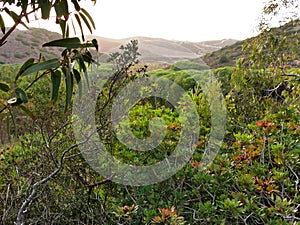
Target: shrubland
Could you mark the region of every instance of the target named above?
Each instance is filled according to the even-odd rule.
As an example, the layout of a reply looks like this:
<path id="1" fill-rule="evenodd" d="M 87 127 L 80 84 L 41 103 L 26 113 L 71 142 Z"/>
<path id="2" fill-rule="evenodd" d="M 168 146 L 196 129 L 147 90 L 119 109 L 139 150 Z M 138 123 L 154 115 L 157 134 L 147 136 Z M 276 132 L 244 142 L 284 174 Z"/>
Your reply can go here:
<path id="1" fill-rule="evenodd" d="M 133 41 L 122 47 L 118 53 L 112 54 L 108 64 L 98 66 L 89 52 L 90 48 L 99 48 L 94 40 L 82 42 L 78 39 L 68 38 L 67 20 L 69 15 L 65 7 L 63 11 L 56 10 L 64 39 L 49 42 L 45 46 L 66 47 L 59 60 L 40 57 L 38 61 L 31 59 L 20 65 L 0 65 L 1 80 L 0 84 L 1 102 L 0 116 L 1 134 L 0 157 L 0 200 L 1 224 L 197 224 L 300 224 L 299 172 L 300 168 L 300 140 L 299 67 L 292 65 L 293 61 L 298 60 L 299 35 L 296 31 L 291 35 L 266 29 L 258 38 L 250 40 L 243 45 L 243 54 L 234 67 L 222 67 L 211 71 L 201 64 L 184 61 L 176 63 L 168 69 L 147 72 L 147 66 L 138 65 L 138 43 Z M 138 152 L 126 147 L 118 140 L 110 120 L 113 103 L 116 97 L 125 86 L 139 77 L 149 78 L 154 77 L 165 78 L 180 85 L 195 103 L 199 119 L 199 136 L 195 145 L 195 152 L 186 165 L 170 178 L 155 184 L 144 186 L 130 186 L 112 182 L 113 177 L 102 177 L 88 164 L 79 149 L 81 143 L 76 143 L 72 127 L 74 116 L 70 110 L 75 93 L 82 91 L 81 80 L 87 82 L 95 77 L 103 77 L 109 72 L 112 76 L 105 83 L 97 99 L 95 112 L 98 134 L 111 155 L 121 161 L 137 167 L 149 165 L 161 160 L 172 153 L 179 141 L 182 130 L 182 122 L 175 107 L 163 99 L 152 97 L 140 100 L 130 109 L 128 125 L 134 136 L 142 139 L 149 136 L 150 119 L 161 116 L 167 129 L 163 142 L 150 152 Z M 212 88 L 221 88 L 226 103 L 227 121 L 225 138 L 215 159 L 206 169 L 201 162 L 212 129 L 211 124 L 210 100 L 203 87 L 196 82 L 197 76 L 208 77 L 212 72 L 218 80 Z M 289 3 L 285 1 L 281 4 L 266 5 L 265 12 L 269 15 Z M 48 4 L 40 3 L 43 18 L 47 18 L 51 9 Z M 77 1 L 72 1 L 76 9 L 76 18 L 83 15 Z M 26 8 L 15 22 L 21 23 L 26 14 Z M 18 5 L 23 7 L 26 2 L 22 1 Z"/>
<path id="2" fill-rule="evenodd" d="M 300 148 L 299 137 L 300 131 L 299 112 L 298 83 L 291 78 L 288 89 L 280 92 L 280 96 L 268 96 L 263 90 L 278 84 L 278 80 L 271 79 L 259 89 L 255 81 L 242 83 L 236 67 L 226 67 L 213 70 L 215 76 L 221 80 L 221 88 L 226 100 L 228 114 L 227 118 L 228 124 L 225 138 L 219 153 L 214 161 L 207 169 L 203 170 L 200 163 L 210 131 L 210 111 L 206 96 L 187 73 L 210 73 L 206 70 L 159 70 L 143 74 L 136 74 L 136 76 L 156 76 L 171 79 L 186 90 L 197 105 L 197 109 L 200 116 L 199 138 L 194 155 L 186 166 L 169 179 L 157 184 L 141 187 L 133 187 L 116 184 L 98 175 L 85 161 L 76 147 L 69 151 L 61 171 L 46 183 L 39 186 L 38 192 L 26 213 L 27 223 L 58 224 L 72 223 L 97 224 L 262 224 L 295 224 L 299 219 L 299 179 L 300 163 L 299 158 Z M 21 204 L 31 192 L 32 185 L 50 174 L 59 164 L 61 154 L 71 146 L 75 145 L 71 127 L 70 114 L 64 111 L 63 88 L 55 105 L 45 99 L 50 98 L 49 80 L 41 79 L 29 93 L 31 101 L 25 106 L 35 114 L 33 120 L 16 111 L 16 116 L 21 118 L 14 131 L 19 132 L 18 139 L 12 131 L 10 143 L 1 146 L 1 195 L 3 218 L 2 223 L 11 224 L 16 217 Z M 123 147 L 112 133 L 104 139 L 112 154 L 124 162 L 139 166 L 148 165 L 162 159 L 173 151 L 181 132 L 180 121 L 175 109 L 158 99 L 155 105 L 153 99 L 146 99 L 133 107 L 130 112 L 130 126 L 135 136 L 142 138 L 149 135 L 148 121 L 154 116 L 160 115 L 169 127 L 165 142 L 153 151 L 138 153 Z M 0 71 L 6 71 L 6 80 L 9 84 L 11 76 L 17 66 L 3 65 Z M 128 75 L 116 87 L 114 94 L 130 79 Z M 104 109 L 99 116 L 99 123 L 105 121 L 108 117 Z M 253 70 L 250 74 L 260 79 L 261 71 Z M 110 66 L 103 66 L 103 73 L 112 70 Z M 29 77 L 21 81 L 20 86 L 27 85 Z M 299 72 L 296 68 L 288 71 L 292 73 Z M 108 93 L 104 90 L 104 96 Z"/>

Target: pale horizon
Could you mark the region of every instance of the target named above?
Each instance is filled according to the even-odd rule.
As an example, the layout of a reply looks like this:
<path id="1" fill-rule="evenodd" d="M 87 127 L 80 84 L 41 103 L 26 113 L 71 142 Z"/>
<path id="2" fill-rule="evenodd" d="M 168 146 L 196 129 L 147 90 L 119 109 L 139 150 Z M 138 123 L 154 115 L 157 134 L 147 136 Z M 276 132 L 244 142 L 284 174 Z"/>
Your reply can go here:
<path id="1" fill-rule="evenodd" d="M 140 37 L 161 38 L 169 40 L 196 42 L 227 39 L 243 40 L 255 36 L 259 33 L 257 28 L 259 21 L 259 17 L 263 8 L 264 2 L 260 0 L 230 0 L 226 1 L 214 0 L 209 1 L 193 0 L 153 0 L 149 1 L 145 0 L 98 0 L 95 6 L 89 1 L 81 1 L 82 7 L 86 9 L 94 19 L 96 25 L 96 29 L 92 35 L 113 39 L 123 39 L 135 37 Z M 49 21 L 39 20 L 30 22 L 30 27 L 34 27 L 47 29 L 51 31 L 60 32 L 59 25 L 54 24 L 54 17 Z M 91 35 L 86 28 L 86 35 Z M 18 29 L 24 29 L 21 25 Z M 77 36 L 81 33 L 77 31 Z"/>

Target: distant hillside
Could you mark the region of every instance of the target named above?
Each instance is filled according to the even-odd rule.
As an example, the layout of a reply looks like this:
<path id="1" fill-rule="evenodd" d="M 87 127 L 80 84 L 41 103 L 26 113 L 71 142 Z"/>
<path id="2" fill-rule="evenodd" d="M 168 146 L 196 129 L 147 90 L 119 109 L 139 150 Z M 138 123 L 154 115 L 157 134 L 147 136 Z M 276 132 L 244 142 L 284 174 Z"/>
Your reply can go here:
<path id="1" fill-rule="evenodd" d="M 140 59 L 144 62 L 150 62 L 173 63 L 179 60 L 188 59 L 195 59 L 206 54 L 220 49 L 225 46 L 230 45 L 237 41 L 231 39 L 201 42 L 190 42 L 174 41 L 157 38 L 139 37 L 135 37 L 117 40 L 95 36 L 89 36 L 88 39 L 95 38 L 98 40 L 100 48 L 100 52 L 105 53 L 106 55 L 112 52 L 118 51 L 120 45 L 128 43 L 131 39 L 137 39 L 139 42 L 139 51 L 141 54 Z M 0 48 L 0 64 L 17 63 L 23 62 L 30 57 L 38 58 L 40 52 L 47 58 L 52 58 L 57 56 L 61 53 L 60 49 L 54 48 L 43 48 L 42 44 L 53 40 L 61 38 L 60 34 L 43 29 L 36 28 L 32 28 L 26 31 L 16 30 L 9 36 L 6 44 Z"/>
<path id="2" fill-rule="evenodd" d="M 198 59 L 192 61 L 202 61 L 202 60 L 212 68 L 218 68 L 226 66 L 235 66 L 236 62 L 237 59 L 242 56 L 242 47 L 245 41 L 248 41 L 252 39 L 258 37 L 252 37 L 254 38 L 250 38 L 243 41 L 239 41 L 231 45 L 226 46 L 216 51 L 211 52 L 206 54 Z M 271 29 L 274 33 L 284 32 L 288 34 L 296 32 L 299 36 L 299 44 L 300 42 L 300 20 L 297 20 L 292 23 L 288 23 L 280 27 Z M 300 56 L 300 45 L 299 47 L 299 58 Z"/>
<path id="3" fill-rule="evenodd" d="M 107 54 L 118 51 L 120 46 L 125 44 L 134 39 L 139 40 L 139 52 L 141 53 L 140 60 L 143 62 L 153 62 L 156 64 L 160 63 L 162 65 L 171 64 L 177 61 L 186 60 L 191 60 L 197 62 L 206 62 L 210 67 L 215 68 L 226 66 L 234 66 L 237 60 L 242 54 L 242 47 L 245 41 L 251 40 L 249 39 L 243 41 L 239 41 L 230 39 L 219 40 L 199 42 L 189 42 L 169 40 L 159 38 L 139 37 L 134 37 L 123 39 L 112 39 L 95 36 L 87 36 L 88 39 L 96 38 L 98 41 L 103 58 L 100 57 L 103 61 L 107 59 Z M 11 34 L 6 44 L 0 48 L 0 64 L 15 63 L 24 62 L 27 58 L 32 57 L 38 58 L 41 52 L 46 58 L 52 58 L 58 56 L 62 50 L 55 48 L 42 48 L 42 44 L 49 41 L 61 38 L 60 34 L 43 29 L 35 28 L 31 28 L 31 29 L 24 31 L 17 30 Z M 289 23 L 279 28 L 273 28 L 273 31 L 278 32 L 296 32 L 300 35 L 300 23 L 299 20 L 293 24 Z"/>
<path id="4" fill-rule="evenodd" d="M 100 48 L 101 52 L 108 53 L 118 51 L 119 46 L 123 44 L 123 45 L 129 42 L 133 39 L 138 40 L 139 44 L 139 52 L 141 53 L 140 60 L 144 62 L 148 62 L 173 63 L 179 60 L 190 59 L 195 59 L 206 54 L 220 49 L 225 46 L 230 45 L 237 42 L 236 40 L 228 39 L 212 41 L 198 42 L 193 42 L 173 41 L 159 38 L 139 37 L 135 37 L 124 39 L 114 40 L 116 39 L 109 39 L 95 36 L 91 36 L 92 38 L 96 38 L 100 44 Z"/>
<path id="5" fill-rule="evenodd" d="M 42 48 L 42 44 L 49 41 L 61 38 L 61 35 L 57 33 L 51 32 L 45 29 L 32 28 L 25 31 L 16 30 L 11 34 L 7 40 L 7 43 L 3 45 L 0 49 L 0 63 L 2 64 L 13 63 L 17 63 L 24 62 L 27 58 L 31 57 L 38 58 L 41 52 L 46 58 L 51 58 L 55 57 L 60 54 L 59 49 L 55 48 Z"/>

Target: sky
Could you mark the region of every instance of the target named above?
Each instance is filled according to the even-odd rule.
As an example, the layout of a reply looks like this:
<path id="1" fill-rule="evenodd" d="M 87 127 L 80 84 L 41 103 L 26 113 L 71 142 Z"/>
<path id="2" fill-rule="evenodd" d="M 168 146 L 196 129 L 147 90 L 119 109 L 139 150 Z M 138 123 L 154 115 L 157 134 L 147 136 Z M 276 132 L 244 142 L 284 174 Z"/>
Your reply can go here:
<path id="1" fill-rule="evenodd" d="M 188 41 L 201 41 L 227 39 L 231 38 L 241 40 L 250 37 L 255 36 L 257 32 L 258 19 L 263 7 L 264 0 L 181 0 L 98 0 L 95 6 L 88 0 L 84 0 L 79 3 L 88 11 L 89 11 L 96 24 L 96 30 L 92 33 L 99 36 L 117 39 L 140 36 L 163 38 L 171 40 Z M 44 21 L 33 21 L 30 26 L 45 28 L 54 31 L 60 32 L 59 26 L 54 24 L 52 19 L 51 24 Z"/>
<path id="2" fill-rule="evenodd" d="M 168 0 L 98 0 L 96 6 L 89 8 L 96 21 L 97 27 L 97 35 L 107 37 L 120 38 L 136 36 L 145 36 L 165 38 L 173 40 L 192 41 L 200 41 L 222 39 L 226 38 L 239 39 L 244 39 L 255 35 L 256 26 L 258 23 L 258 18 L 263 6 L 263 0 Z"/>

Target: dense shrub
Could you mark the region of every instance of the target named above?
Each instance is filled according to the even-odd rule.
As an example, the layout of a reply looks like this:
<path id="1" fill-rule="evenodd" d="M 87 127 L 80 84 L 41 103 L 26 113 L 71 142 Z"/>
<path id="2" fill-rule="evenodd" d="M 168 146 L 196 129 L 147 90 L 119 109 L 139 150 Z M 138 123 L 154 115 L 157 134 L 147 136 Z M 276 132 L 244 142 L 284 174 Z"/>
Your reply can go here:
<path id="1" fill-rule="evenodd" d="M 195 152 L 188 164 L 169 179 L 157 184 L 141 187 L 124 186 L 107 181 L 103 182 L 103 177 L 93 171 L 75 148 L 69 152 L 62 171 L 38 189 L 38 195 L 26 213 L 28 223 L 51 224 L 173 224 L 297 224 L 300 219 L 299 209 L 300 133 L 298 86 L 292 85 L 293 91 L 283 93 L 291 104 L 281 104 L 272 99 L 257 101 L 260 91 L 249 87 L 256 87 L 255 81 L 245 84 L 241 78 L 232 74 L 235 68 L 221 68 L 214 71 L 215 75 L 222 81 L 221 87 L 226 97 L 228 112 L 228 122 L 226 138 L 214 162 L 202 171 L 201 161 L 210 132 L 210 110 L 207 99 L 203 92 L 189 89 L 195 84 L 184 71 L 160 70 L 149 74 L 171 79 L 189 90 L 189 94 L 196 104 L 200 118 L 199 137 Z M 5 224 L 13 224 L 21 204 L 31 192 L 32 184 L 47 176 L 56 168 L 63 151 L 75 142 L 68 113 L 63 113 L 64 99 L 60 98 L 55 106 L 46 99 L 50 97 L 49 80 L 45 78 L 37 83 L 27 94 L 32 97 L 32 103 L 25 106 L 35 112 L 36 120 L 22 120 L 24 129 L 14 143 L 0 146 L 0 202 L 0 211 L 5 212 L 1 222 Z M 137 103 L 130 111 L 130 130 L 136 137 L 143 138 L 149 136 L 149 119 L 161 115 L 168 128 L 166 142 L 154 151 L 147 153 L 133 151 L 122 146 L 113 133 L 105 133 L 104 141 L 118 160 L 138 166 L 151 164 L 173 151 L 180 136 L 181 128 L 177 112 L 171 107 L 162 106 L 165 102 L 149 98 Z M 7 83 L 14 83 L 12 74 L 19 70 L 19 66 L 2 65 L 0 69 Z M 110 114 L 105 109 L 98 116 L 98 123 L 106 120 Z M 103 65 L 101 72 L 94 72 L 94 75 L 101 75 L 111 71 L 111 65 Z M 28 76 L 21 80 L 20 86 L 24 87 L 32 77 Z M 97 104 L 105 103 L 107 88 Z M 209 71 L 190 71 L 194 76 L 198 73 L 209 74 Z M 252 76 L 259 78 L 258 72 Z M 251 93 L 250 97 L 241 94 Z M 247 100 L 249 105 L 244 105 Z"/>
<path id="2" fill-rule="evenodd" d="M 175 63 L 171 66 L 171 69 L 176 71 L 179 70 L 207 70 L 208 68 L 209 67 L 205 64 L 202 64 L 190 61 L 191 60 L 188 60 L 184 61 L 179 61 Z"/>
<path id="3" fill-rule="evenodd" d="M 22 53 L 16 53 L 18 52 L 14 53 L 14 57 L 20 59 L 24 58 L 25 56 L 26 58 L 26 54 Z"/>
<path id="4" fill-rule="evenodd" d="M 227 55 L 222 55 L 219 60 L 219 63 L 224 64 L 222 63 L 227 63 L 229 60 Z"/>

